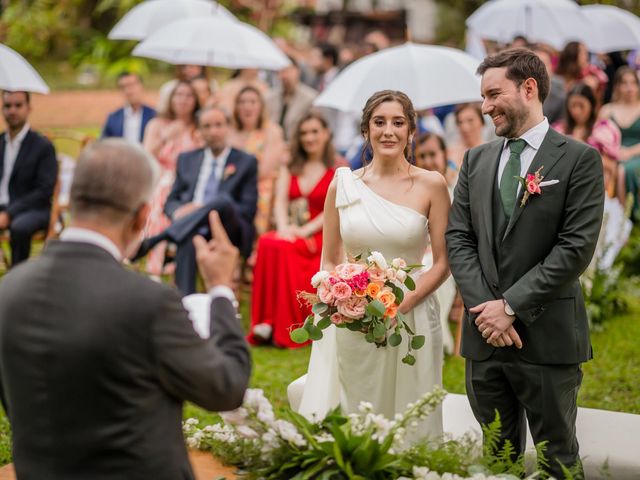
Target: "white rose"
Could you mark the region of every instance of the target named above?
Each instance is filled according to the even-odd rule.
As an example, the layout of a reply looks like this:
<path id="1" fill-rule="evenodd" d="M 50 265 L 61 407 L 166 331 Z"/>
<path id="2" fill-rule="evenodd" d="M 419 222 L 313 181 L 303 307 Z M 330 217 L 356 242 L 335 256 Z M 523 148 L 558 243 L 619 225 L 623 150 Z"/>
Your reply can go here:
<path id="1" fill-rule="evenodd" d="M 383 270 L 387 270 L 388 269 L 388 265 L 385 258 L 384 257 L 380 252 L 375 251 L 374 250 L 368 258 L 368 262 L 375 263 L 379 268 Z"/>
<path id="2" fill-rule="evenodd" d="M 404 283 L 407 277 L 407 273 L 403 270 L 398 270 L 396 273 L 396 278 L 400 283 Z"/>
<path id="3" fill-rule="evenodd" d="M 326 271 L 320 271 L 313 275 L 313 276 L 311 280 L 311 284 L 313 288 L 316 288 L 330 276 L 330 273 Z"/>
<path id="4" fill-rule="evenodd" d="M 407 265 L 405 260 L 401 258 L 394 258 L 391 263 L 393 268 L 398 269 L 405 268 Z"/>

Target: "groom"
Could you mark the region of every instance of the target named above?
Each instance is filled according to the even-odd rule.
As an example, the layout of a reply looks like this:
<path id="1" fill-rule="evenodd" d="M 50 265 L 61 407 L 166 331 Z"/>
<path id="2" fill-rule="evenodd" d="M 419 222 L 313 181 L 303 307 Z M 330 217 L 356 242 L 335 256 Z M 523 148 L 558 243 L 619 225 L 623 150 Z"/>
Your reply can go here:
<path id="1" fill-rule="evenodd" d="M 525 447 L 525 414 L 535 443 L 547 442 L 548 473 L 558 478 L 564 478 L 560 464 L 581 469 L 575 430 L 577 394 L 582 380 L 581 363 L 592 358 L 586 310 L 578 278 L 592 259 L 602 222 L 604 193 L 601 159 L 595 150 L 552 130 L 543 114 L 542 105 L 549 91 L 549 78 L 544 65 L 533 52 L 525 49 L 510 49 L 486 58 L 477 69 L 482 78 L 483 113 L 492 117 L 497 135 L 503 138 L 467 151 L 461 169 L 446 234 L 450 267 L 465 302 L 461 353 L 466 359 L 466 390 L 474 415 L 481 424 L 490 423 L 498 410 L 502 424 L 502 441 L 509 440 L 519 454 Z M 536 173 L 540 176 L 525 188 L 517 178 Z"/>

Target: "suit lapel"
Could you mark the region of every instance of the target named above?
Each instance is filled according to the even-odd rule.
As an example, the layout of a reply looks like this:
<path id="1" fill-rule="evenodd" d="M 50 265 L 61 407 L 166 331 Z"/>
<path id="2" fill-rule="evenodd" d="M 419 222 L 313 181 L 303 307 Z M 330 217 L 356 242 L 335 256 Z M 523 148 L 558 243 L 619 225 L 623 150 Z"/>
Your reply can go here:
<path id="1" fill-rule="evenodd" d="M 229 181 L 233 176 L 233 174 L 230 174 L 231 171 L 236 172 L 238 168 L 237 159 L 237 152 L 232 148 L 228 156 L 224 167 L 222 173 L 222 177 L 219 184 L 219 191 L 228 191 L 230 182 Z M 227 173 L 225 176 L 225 172 Z"/>
<path id="2" fill-rule="evenodd" d="M 6 132 L 1 135 L 0 136 L 0 179 L 2 178 L 4 171 L 4 163 L 5 147 L 6 137 L 7 133 Z"/>
<path id="3" fill-rule="evenodd" d="M 489 241 L 493 251 L 494 245 L 493 217 L 492 213 L 493 207 L 493 191 L 497 173 L 499 160 L 502 152 L 503 140 L 499 140 L 492 143 L 489 147 L 485 156 L 489 159 L 478 164 L 479 172 L 478 171 L 479 180 L 478 184 L 482 186 L 482 209 L 484 221 L 484 229 L 488 236 Z"/>
<path id="4" fill-rule="evenodd" d="M 566 144 L 565 138 L 550 127 L 527 172 L 532 174 L 541 168 L 540 173 L 542 176 L 546 177 L 558 161 L 565 153 L 564 145 Z M 520 187 L 520 191 L 512 214 L 504 235 L 503 240 L 509 234 L 525 209 L 527 207 L 520 207 L 521 202 L 524 195 L 524 189 Z"/>

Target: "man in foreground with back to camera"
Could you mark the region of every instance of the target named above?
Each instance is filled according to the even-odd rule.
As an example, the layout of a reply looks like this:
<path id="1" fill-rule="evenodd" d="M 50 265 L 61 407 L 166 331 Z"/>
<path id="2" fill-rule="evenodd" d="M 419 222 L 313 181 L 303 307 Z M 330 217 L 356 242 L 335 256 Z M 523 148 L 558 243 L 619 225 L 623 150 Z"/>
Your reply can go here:
<path id="1" fill-rule="evenodd" d="M 122 140 L 108 139 L 91 145 L 81 153 L 71 191 L 72 222 L 57 241 L 50 242 L 39 257 L 12 270 L 0 284 L 0 395 L 12 427 L 14 461 L 18 479 L 152 479 L 157 480 L 194 479 L 181 432 L 182 401 L 190 401 L 209 410 L 230 410 L 240 406 L 250 376 L 250 359 L 244 336 L 236 316 L 235 300 L 230 286 L 239 251 L 232 246 L 215 212 L 210 216 L 213 241 L 195 237 L 198 263 L 211 297 L 209 339 L 199 338 L 181 304 L 178 291 L 123 268 L 120 261 L 136 248 L 148 216 L 155 166 L 141 147 Z"/>

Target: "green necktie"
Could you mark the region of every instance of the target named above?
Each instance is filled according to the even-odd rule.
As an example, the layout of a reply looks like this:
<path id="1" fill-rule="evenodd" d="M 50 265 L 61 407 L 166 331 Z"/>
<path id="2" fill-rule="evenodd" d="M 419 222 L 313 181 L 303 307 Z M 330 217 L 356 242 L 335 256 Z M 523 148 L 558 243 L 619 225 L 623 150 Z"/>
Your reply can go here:
<path id="1" fill-rule="evenodd" d="M 508 141 L 510 152 L 509 158 L 502 174 L 499 188 L 501 199 L 506 217 L 510 219 L 516 201 L 516 197 L 519 181 L 516 177 L 520 176 L 521 164 L 520 155 L 526 146 L 526 141 L 522 139 L 514 139 Z"/>

